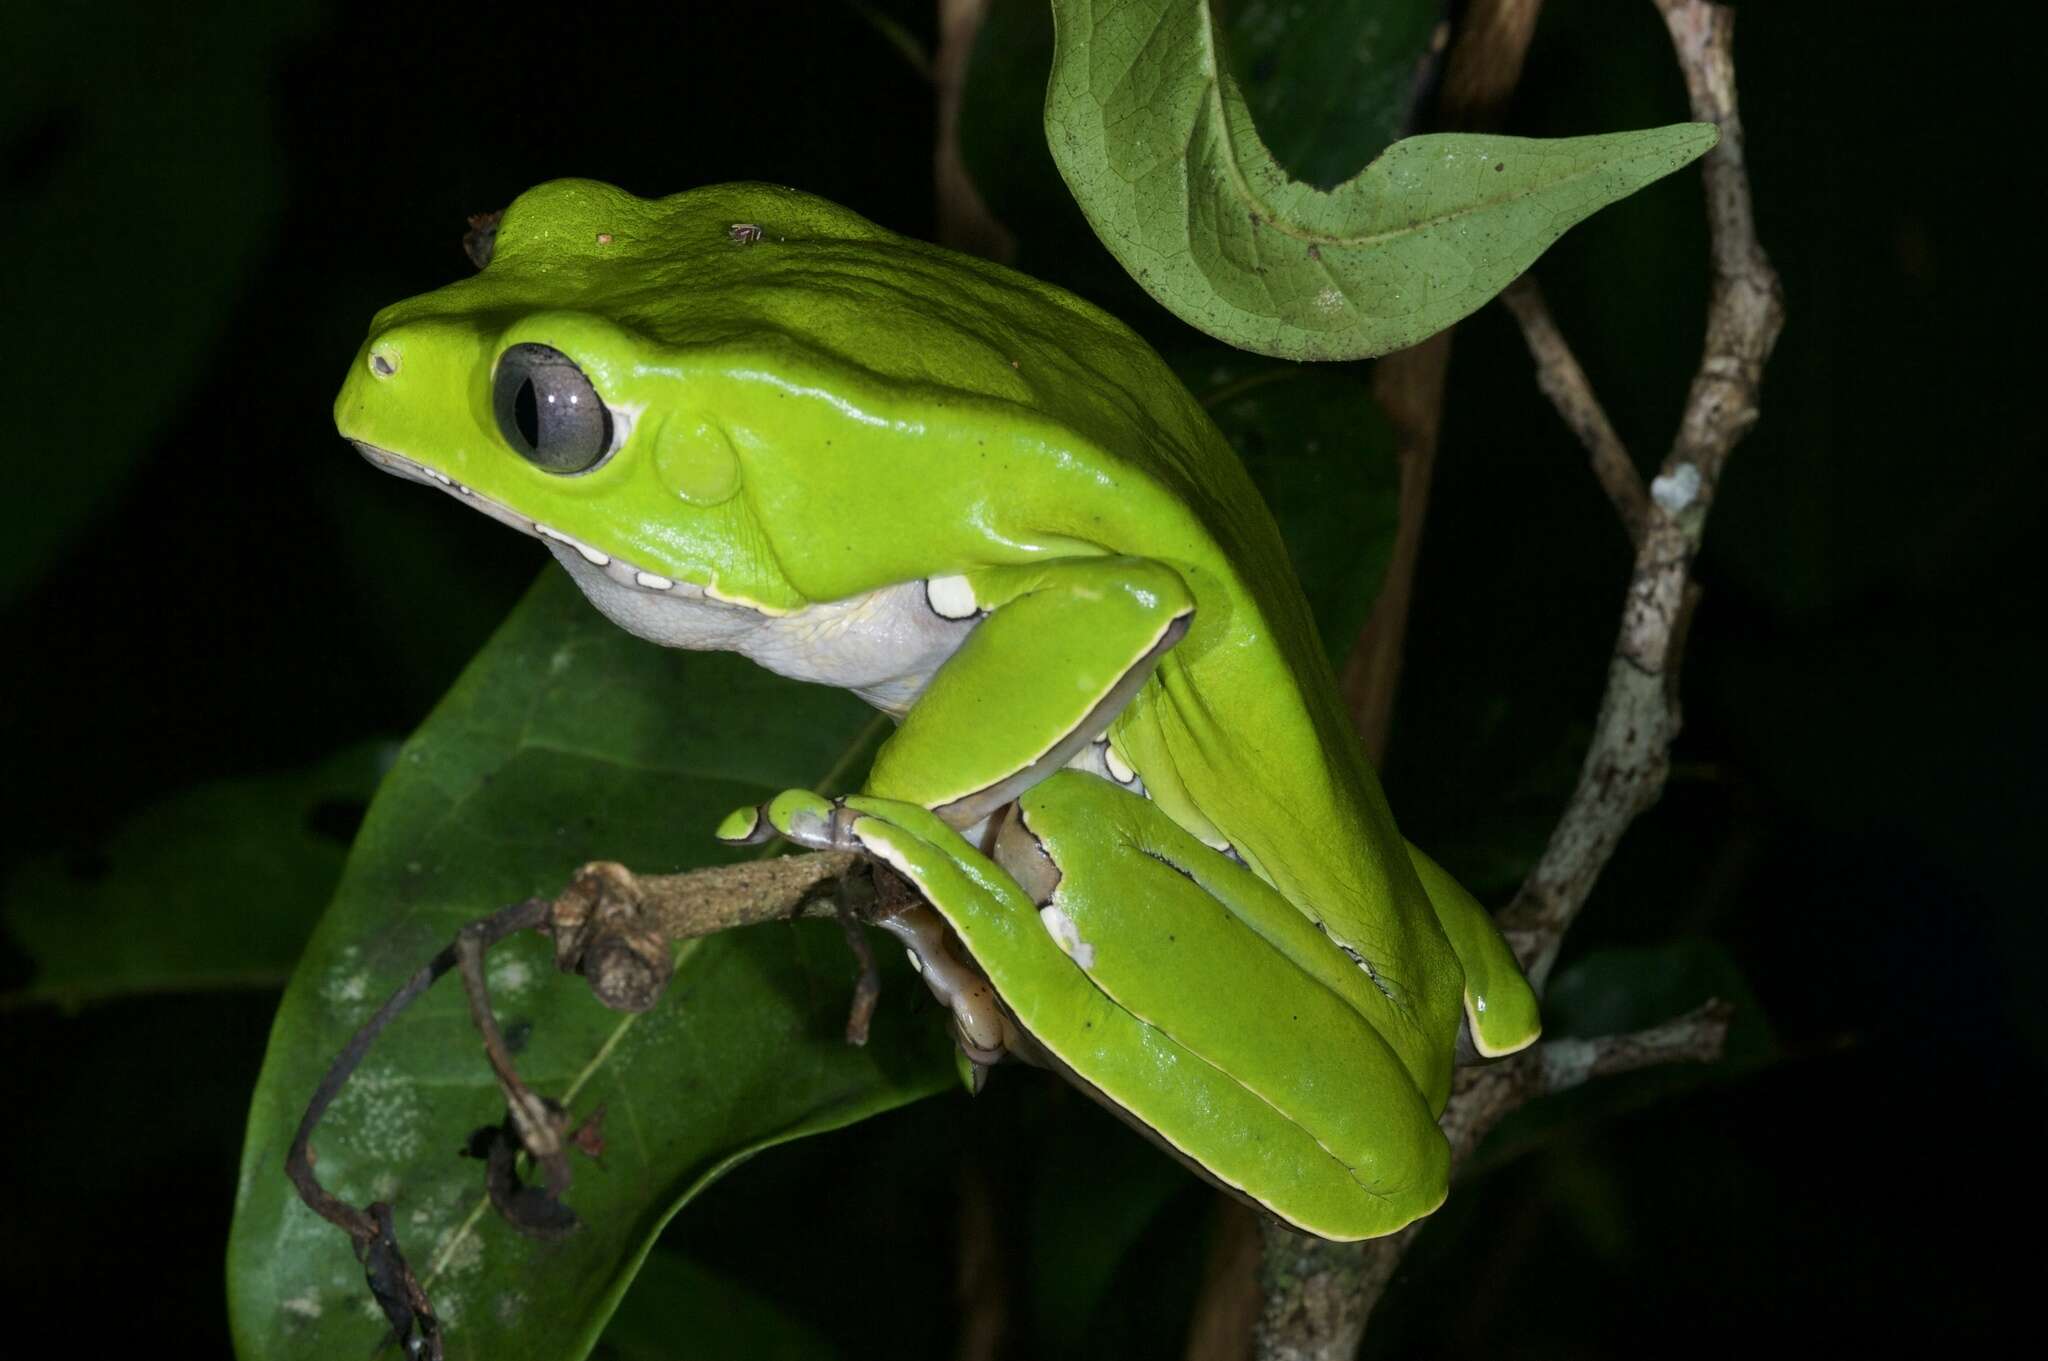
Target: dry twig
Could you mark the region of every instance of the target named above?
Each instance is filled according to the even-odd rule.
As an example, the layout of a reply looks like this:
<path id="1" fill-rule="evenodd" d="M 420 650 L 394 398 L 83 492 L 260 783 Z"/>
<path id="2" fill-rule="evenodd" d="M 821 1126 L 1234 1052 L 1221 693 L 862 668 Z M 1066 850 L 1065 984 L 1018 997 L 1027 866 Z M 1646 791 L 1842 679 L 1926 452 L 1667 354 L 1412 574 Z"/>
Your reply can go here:
<path id="1" fill-rule="evenodd" d="M 452 943 L 406 980 L 337 1055 L 310 1100 L 286 1155 L 285 1171 L 304 1203 L 348 1235 L 373 1296 L 391 1325 L 392 1337 L 413 1361 L 438 1361 L 443 1354 L 440 1324 L 421 1285 L 398 1247 L 390 1204 L 378 1201 L 359 1209 L 328 1192 L 316 1177 L 311 1139 L 319 1123 L 382 1030 L 441 977 L 458 965 L 458 946 Z M 547 906 L 539 899 L 510 906 L 465 928 L 462 936 L 491 944 L 539 923 Z"/>

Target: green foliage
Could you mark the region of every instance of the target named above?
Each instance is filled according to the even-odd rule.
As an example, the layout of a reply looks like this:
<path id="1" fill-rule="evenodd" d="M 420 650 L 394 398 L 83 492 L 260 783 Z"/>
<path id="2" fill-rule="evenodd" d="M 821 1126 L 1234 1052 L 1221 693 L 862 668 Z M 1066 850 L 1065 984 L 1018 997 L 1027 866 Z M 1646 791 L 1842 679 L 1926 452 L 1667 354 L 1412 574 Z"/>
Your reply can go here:
<path id="1" fill-rule="evenodd" d="M 648 873 L 681 869 L 714 857 L 708 830 L 728 808 L 793 784 L 841 788 L 860 774 L 877 724 L 849 695 L 782 681 L 733 656 L 668 653 L 633 640 L 594 613 L 552 567 L 402 752 L 372 804 L 337 895 L 287 989 L 252 1106 L 228 1266 L 237 1346 L 246 1357 L 326 1357 L 368 1348 L 380 1331 L 346 1238 L 298 1203 L 280 1168 L 301 1111 L 333 1055 L 385 996 L 470 920 L 504 903 L 557 891 L 581 862 L 617 857 Z M 546 942 L 530 937 L 499 947 L 488 961 L 495 1005 L 529 1080 L 582 1116 L 603 1105 L 608 1148 L 599 1163 L 583 1163 L 570 1199 L 585 1225 L 565 1246 L 525 1241 L 482 1208 L 480 1165 L 456 1156 L 470 1131 L 503 1118 L 503 1107 L 456 986 L 437 987 L 384 1035 L 314 1137 L 321 1180 L 349 1202 L 394 1201 L 402 1243 L 454 1331 L 450 1357 L 584 1355 L 667 1217 L 724 1169 L 769 1145 L 852 1121 L 953 1084 L 946 1034 L 908 1004 L 917 983 L 892 951 L 885 1009 L 867 1049 L 848 1048 L 841 1035 L 855 970 L 835 926 L 814 923 L 736 933 L 682 947 L 675 979 L 658 1009 L 630 1019 L 602 1009 L 579 981 L 556 976 Z"/>
<path id="2" fill-rule="evenodd" d="M 209 468 L 231 517 L 259 478 L 292 487 L 273 502 L 339 525 L 336 548 L 273 510 L 237 522 L 234 546 L 327 574 L 315 632 L 362 674 L 437 686 L 455 618 L 500 586 L 494 526 L 449 526 L 452 510 L 353 469 L 323 433 L 324 392 L 293 392 L 283 368 L 325 369 L 316 353 L 397 292 L 332 169 L 284 233 L 283 133 L 269 101 L 297 85 L 284 58 L 300 9 L 239 6 L 177 35 L 127 3 L 104 17 L 140 40 L 68 62 L 51 29 L 23 28 L 23 78 L 0 104 L 10 152 L 8 230 L 35 253 L 7 287 L 11 315 L 32 319 L 38 408 L 63 415 L 19 431 L 20 501 L 0 589 L 28 580 L 115 495 L 154 437 L 196 424 L 165 466 Z M 943 1029 L 903 969 L 891 969 L 872 1046 L 851 1052 L 838 1039 L 853 970 L 832 927 L 762 928 L 690 948 L 660 1009 L 623 1024 L 552 970 L 538 941 L 506 946 L 492 961 L 500 1008 L 531 1078 L 583 1114 L 605 1102 L 612 1147 L 570 1194 L 587 1227 L 566 1245 L 537 1249 L 479 1209 L 481 1168 L 454 1155 L 465 1134 L 502 1111 L 451 980 L 391 1031 L 316 1139 L 322 1177 L 348 1197 L 395 1196 L 401 1237 L 455 1328 L 453 1355 L 822 1355 L 829 1345 L 761 1298 L 652 1242 L 668 1217 L 751 1152 L 951 1086 Z M 853 782 L 873 738 L 870 716 L 845 697 L 782 684 L 733 659 L 664 655 L 628 640 L 587 609 L 553 570 L 403 751 L 280 1009 L 248 1127 L 229 1268 L 236 1336 L 244 1356 L 364 1353 L 380 1329 L 344 1239 L 295 1204 L 278 1169 L 294 1120 L 333 1051 L 383 994 L 464 921 L 514 897 L 556 890 L 580 860 L 615 856 L 644 871 L 684 868 L 714 854 L 706 829 L 730 805 L 786 784 Z M 1119 58 L 1112 29 L 1089 45 L 1151 91 L 1116 134 L 1083 125 L 1098 190 L 1136 166 L 1181 195 L 1127 194 L 1133 220 L 1104 235 L 1124 253 L 1196 246 L 1201 274 L 1174 305 L 1261 334 L 1312 332 L 1282 354 L 1354 353 L 1357 334 L 1396 335 L 1445 309 L 1360 322 L 1312 307 L 1305 247 L 1359 300 L 1388 273 L 1343 242 L 1382 229 L 1368 200 L 1414 142 L 1328 195 L 1286 177 L 1333 184 L 1408 126 L 1435 0 L 1243 1 L 1219 16 L 1222 57 L 1184 25 Z M 124 820 L 96 858 L 39 853 L 9 872 L 4 920 L 38 971 L 9 1001 L 79 1001 L 281 980 L 342 869 L 339 836 L 391 757 L 389 743 L 343 745 L 393 716 L 335 718 L 308 705 L 303 746 L 249 760 L 230 744 L 214 770 L 339 754 L 291 772 L 193 785 Z M 1391 438 L 1354 369 L 1305 369 L 1211 348 L 1183 358 L 1179 371 L 1233 440 L 1280 520 L 1334 659 L 1348 647 L 1384 567 L 1394 514 Z M 1005 1180 L 1028 1166 L 1032 1193 L 1008 1227 L 1028 1237 L 1031 1327 L 1048 1348 L 1082 1348 L 1101 1313 L 1130 1305 L 1129 1275 L 1191 1184 L 1178 1167 L 1087 1108 L 1006 1150 Z M 1086 232 L 1035 139 L 1049 51 L 1011 37 L 1045 18 L 1040 0 L 998 5 L 969 79 L 968 106 L 994 120 L 975 167 L 992 202 L 1024 239 L 1026 267 L 1084 289 L 1159 330 Z M 1472 292 L 1600 202 L 1697 152 L 1682 128 L 1660 143 L 1585 138 L 1591 156 L 1494 172 L 1509 201 L 1451 204 L 1384 254 Z M 563 169 L 602 170 L 587 147 L 536 170 L 513 107 L 492 114 L 451 79 L 449 102 L 504 158 L 426 177 L 467 208 Z M 620 150 L 617 176 L 651 192 L 744 173 L 787 179 L 855 200 L 829 173 L 734 150 L 726 162 L 668 161 Z M 1646 1021 L 1694 985 L 1628 959 L 1559 976 L 1560 995 L 1634 1002 Z M 256 267 L 299 255 L 321 263 L 285 270 L 268 353 L 228 327 Z M 203 386 L 262 389 L 305 426 L 237 429 L 242 403 L 194 403 Z M 387 168 L 433 160 L 394 150 L 383 102 L 349 110 L 351 136 Z M 406 286 L 459 269 L 440 201 L 396 218 L 441 250 Z M 794 91 L 746 88 L 720 146 L 795 99 Z M 403 104 L 424 131 L 440 81 L 412 75 Z M 425 196 L 415 183 L 377 208 L 380 230 Z M 638 125 L 673 152 L 671 130 L 645 116 L 616 119 L 610 140 Z M 1206 159 L 1131 160 L 1190 139 Z M 94 1112 L 120 1088 L 87 1072 Z M 1063 42 L 1088 7 L 1059 0 Z M 216 564 L 196 597 L 223 590 Z"/>
<path id="3" fill-rule="evenodd" d="M 625 1297 L 595 1352 L 598 1361 L 821 1361 L 836 1354 L 826 1340 L 789 1318 L 783 1311 L 737 1282 L 675 1252 L 657 1249 L 640 1261 L 634 1290 Z"/>
<path id="4" fill-rule="evenodd" d="M 1241 348 L 1292 359 L 1353 359 L 1405 347 L 1450 325 L 1491 299 L 1574 223 L 1703 154 L 1717 138 L 1711 125 L 1684 124 L 1638 132 L 1548 140 L 1438 133 L 1396 142 L 1357 176 L 1329 193 L 1290 178 L 1263 144 L 1235 82 L 1223 67 L 1208 3 L 1054 0 L 1057 41 L 1045 114 L 1048 138 L 1065 179 L 1104 244 L 1155 298 L 1191 325 Z"/>

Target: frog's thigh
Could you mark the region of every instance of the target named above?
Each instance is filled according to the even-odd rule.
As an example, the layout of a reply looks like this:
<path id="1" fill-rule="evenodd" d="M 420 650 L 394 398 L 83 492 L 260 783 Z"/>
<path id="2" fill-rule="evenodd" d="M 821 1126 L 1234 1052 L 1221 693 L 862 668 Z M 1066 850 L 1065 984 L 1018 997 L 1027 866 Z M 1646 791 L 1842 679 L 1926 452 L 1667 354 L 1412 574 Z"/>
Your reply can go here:
<path id="1" fill-rule="evenodd" d="M 940 669 L 877 756 L 865 792 L 938 810 L 953 826 L 970 826 L 1058 767 L 1102 731 L 1147 678 L 1160 656 L 1184 634 L 1193 606 L 1186 584 L 1169 566 L 1137 557 L 1089 557 L 983 570 L 948 580 L 945 603 L 951 609 L 975 608 L 987 614 Z"/>
<path id="2" fill-rule="evenodd" d="M 1464 972 L 1464 1020 L 1473 1047 L 1480 1056 L 1491 1058 L 1516 1052 L 1534 1042 L 1541 1033 L 1539 1004 L 1505 940 L 1484 908 L 1453 877 L 1410 843 L 1409 857 Z"/>
<path id="3" fill-rule="evenodd" d="M 1226 1087 L 1234 1131 L 1215 1130 L 1222 1108 L 1184 1130 L 1194 1138 L 1286 1142 L 1304 1163 L 1294 1194 L 1321 1196 L 1322 1210 L 1357 1229 L 1325 1236 L 1357 1237 L 1386 1232 L 1437 1207 L 1446 1193 L 1449 1148 L 1405 1067 L 1366 1017 L 1255 931 L 1246 919 L 1291 908 L 1257 876 L 1191 837 L 1148 801 L 1082 772 L 1063 772 L 1026 793 L 997 845 L 997 861 L 1044 906 L 1045 927 L 1113 1006 L 1187 1055 L 1179 1070 Z M 1146 1105 L 1183 1094 L 1139 1084 L 1120 1092 L 1098 1082 L 1107 1095 L 1179 1144 L 1182 1130 L 1160 1124 Z M 1206 1153 L 1195 1155 L 1222 1179 L 1244 1186 Z M 1260 1186 L 1250 1192 L 1300 1224 Z M 1056 1052 L 1063 1035 L 1037 1037 Z M 1183 1077 L 1159 1079 L 1171 1090 Z"/>

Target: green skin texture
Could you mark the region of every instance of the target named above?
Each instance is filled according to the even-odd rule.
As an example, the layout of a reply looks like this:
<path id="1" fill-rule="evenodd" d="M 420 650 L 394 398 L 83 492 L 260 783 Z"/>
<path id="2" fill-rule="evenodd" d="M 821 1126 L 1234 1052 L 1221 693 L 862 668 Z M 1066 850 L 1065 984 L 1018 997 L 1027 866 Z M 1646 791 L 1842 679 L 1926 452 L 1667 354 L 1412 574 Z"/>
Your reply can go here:
<path id="1" fill-rule="evenodd" d="M 798 790 L 727 820 L 721 837 L 863 847 L 917 884 L 1042 1055 L 1221 1184 L 1310 1233 L 1343 1240 L 1389 1233 L 1436 1208 L 1447 1191 L 1449 1151 L 1438 1127 L 1461 1027 L 1482 1056 L 1513 1052 L 1538 1035 L 1537 1002 L 1482 908 L 1402 839 L 1349 725 L 1276 526 L 1225 439 L 1153 352 L 1116 320 L 1062 291 L 985 262 L 901 238 L 825 201 L 770 185 L 726 185 L 650 201 L 587 180 L 532 189 L 506 212 L 486 270 L 380 313 L 335 406 L 340 431 L 620 560 L 773 616 L 931 578 L 964 579 L 979 620 L 907 709 L 859 795 L 835 804 Z M 491 401 L 497 356 L 525 341 L 568 354 L 618 418 L 624 441 L 592 470 L 567 477 L 529 464 L 500 436 Z M 1087 948 L 1062 948 L 1019 880 L 960 832 L 1010 799 L 1059 876 L 1050 899 Z M 1150 795 L 1063 764 L 1112 714 L 1109 745 Z"/>

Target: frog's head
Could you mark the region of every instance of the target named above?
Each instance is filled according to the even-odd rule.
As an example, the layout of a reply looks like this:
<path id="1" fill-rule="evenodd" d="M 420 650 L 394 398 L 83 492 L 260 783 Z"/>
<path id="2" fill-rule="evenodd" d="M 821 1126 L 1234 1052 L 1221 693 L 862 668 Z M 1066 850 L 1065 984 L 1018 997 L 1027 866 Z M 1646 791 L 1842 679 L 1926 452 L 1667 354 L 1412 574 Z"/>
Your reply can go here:
<path id="1" fill-rule="evenodd" d="M 376 317 L 334 407 L 338 430 L 379 468 L 441 487 L 475 508 L 545 541 L 575 570 L 577 557 L 625 590 L 731 600 L 776 612 L 801 603 L 750 521 L 739 458 L 719 421 L 692 398 L 689 319 L 676 314 L 736 267 L 734 231 L 740 205 L 715 190 L 650 202 L 593 181 L 557 181 L 523 194 L 504 214 L 490 263 L 476 276 L 387 308 Z M 586 591 L 600 584 L 579 569 Z"/>

